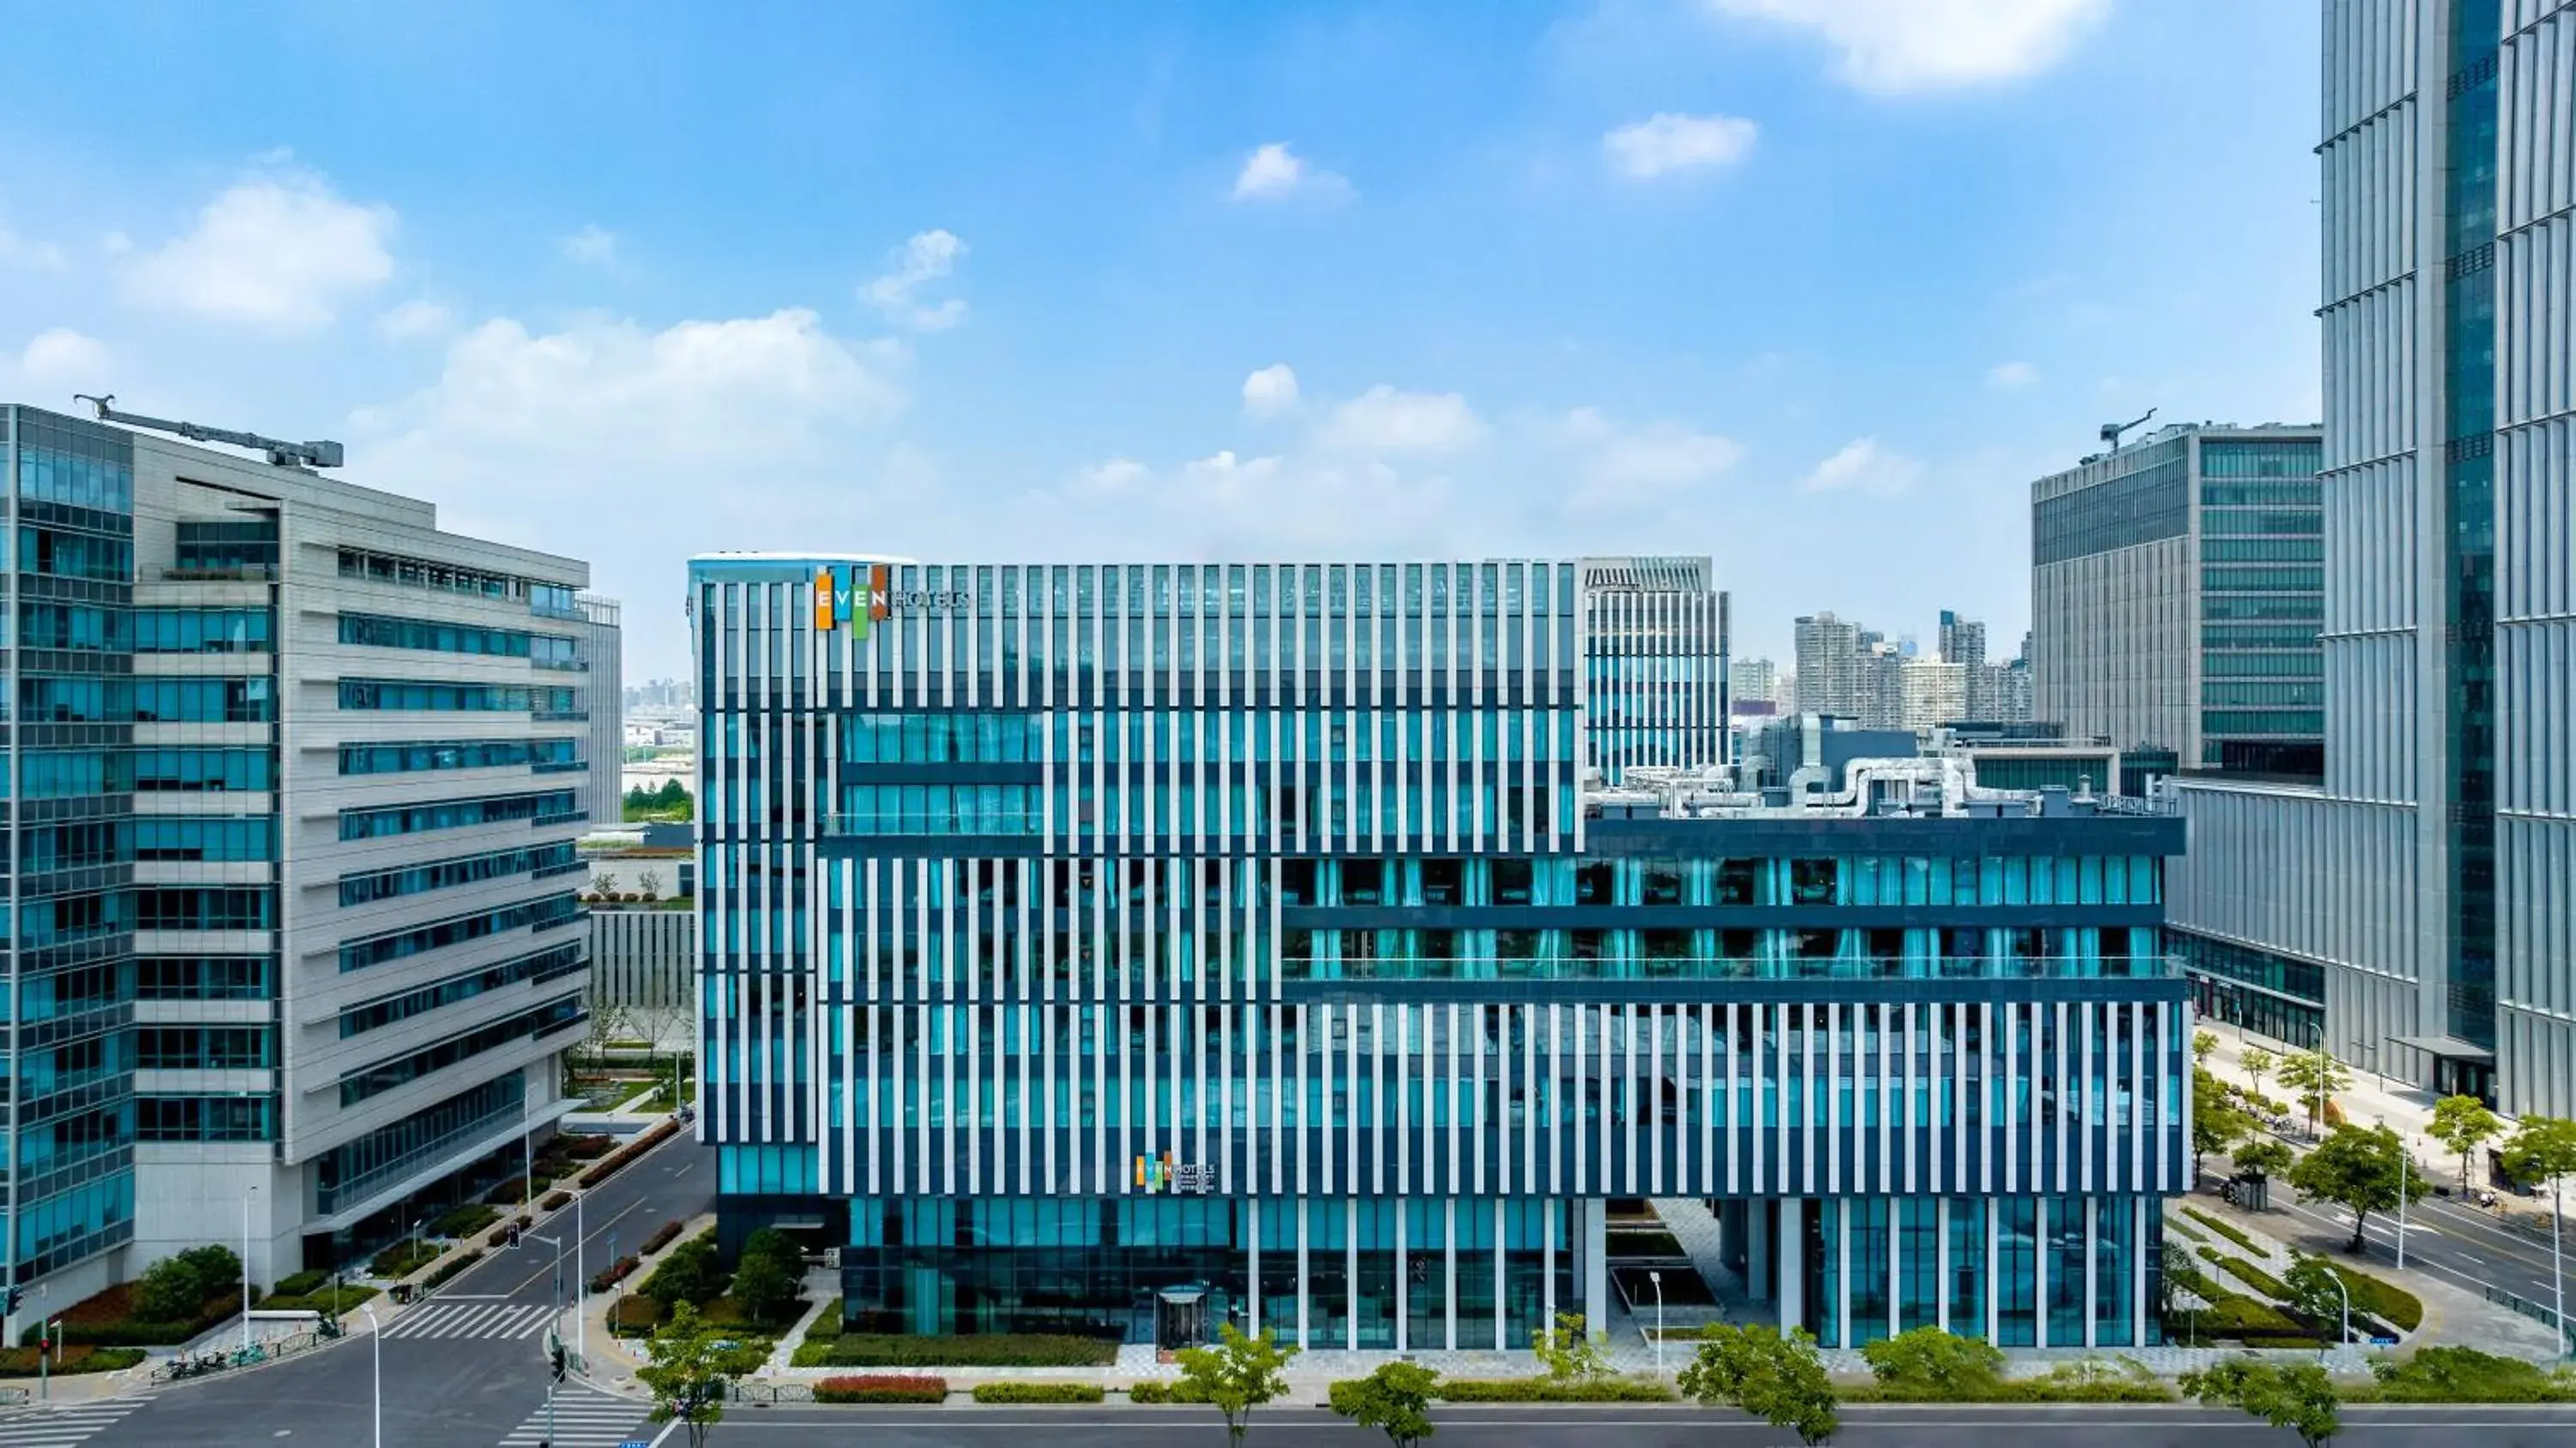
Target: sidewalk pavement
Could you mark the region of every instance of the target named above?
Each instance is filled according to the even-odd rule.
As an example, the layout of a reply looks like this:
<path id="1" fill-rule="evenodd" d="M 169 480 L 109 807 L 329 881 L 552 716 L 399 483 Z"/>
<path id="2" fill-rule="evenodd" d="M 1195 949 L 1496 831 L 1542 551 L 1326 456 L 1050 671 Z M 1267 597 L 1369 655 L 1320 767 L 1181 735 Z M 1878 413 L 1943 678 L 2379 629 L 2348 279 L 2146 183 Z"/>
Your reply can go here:
<path id="1" fill-rule="evenodd" d="M 2437 1097 L 2428 1089 L 2394 1076 L 2384 1077 L 2356 1063 L 2345 1062 L 2353 1083 L 2330 1097 L 2348 1123 L 2365 1126 L 2387 1125 L 2400 1133 L 2428 1183 L 2456 1188 L 2460 1175 L 2459 1157 L 2427 1133 Z M 2305 1125 L 2307 1102 L 2294 1099 L 2278 1081 L 2277 1062 L 2284 1057 L 2303 1053 L 2300 1048 L 2229 1025 L 2202 1023 L 2219 1040 L 2205 1064 L 2224 1081 L 2249 1087 L 2255 1084 L 2241 1066 L 2247 1049 L 2261 1049 L 2273 1055 L 2276 1069 L 2266 1074 L 2258 1087 L 2264 1096 L 2290 1104 L 2292 1118 Z M 2498 1211 L 2505 1216 L 2529 1215 L 2546 1224 L 2550 1206 L 2546 1198 L 2524 1198 L 2512 1192 L 2499 1192 Z M 2485 1182 L 2485 1150 L 2505 1140 L 2502 1135 L 2477 1149 L 2467 1174 L 2472 1185 Z M 2520 1125 L 2517 1119 L 2498 1113 L 2508 1136 Z"/>

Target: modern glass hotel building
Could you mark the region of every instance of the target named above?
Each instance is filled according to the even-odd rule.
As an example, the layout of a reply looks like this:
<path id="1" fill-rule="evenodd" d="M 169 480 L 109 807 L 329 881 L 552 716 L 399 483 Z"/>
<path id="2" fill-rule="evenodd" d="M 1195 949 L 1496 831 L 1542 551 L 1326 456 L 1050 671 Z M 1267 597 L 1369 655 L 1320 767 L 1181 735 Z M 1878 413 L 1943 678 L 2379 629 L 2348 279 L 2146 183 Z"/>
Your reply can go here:
<path id="1" fill-rule="evenodd" d="M 1708 1198 L 1754 1292 L 1834 1344 L 1934 1322 L 2020 1346 L 2152 1342 L 2161 1198 L 2187 1184 L 2187 1003 L 2161 966 L 2161 880 L 2179 820 L 1978 790 L 1953 760 L 1855 761 L 1813 796 L 1634 791 L 1583 798 L 1582 600 L 1572 563 L 939 567 L 857 556 L 710 555 L 690 564 L 702 705 L 702 1133 L 718 1146 L 726 1234 L 774 1222 L 820 1226 L 840 1248 L 849 1320 L 900 1331 L 1080 1330 L 1170 1343 L 1233 1321 L 1319 1348 L 1518 1347 L 1560 1310 L 1610 1317 L 1603 1203 L 1621 1195 Z"/>

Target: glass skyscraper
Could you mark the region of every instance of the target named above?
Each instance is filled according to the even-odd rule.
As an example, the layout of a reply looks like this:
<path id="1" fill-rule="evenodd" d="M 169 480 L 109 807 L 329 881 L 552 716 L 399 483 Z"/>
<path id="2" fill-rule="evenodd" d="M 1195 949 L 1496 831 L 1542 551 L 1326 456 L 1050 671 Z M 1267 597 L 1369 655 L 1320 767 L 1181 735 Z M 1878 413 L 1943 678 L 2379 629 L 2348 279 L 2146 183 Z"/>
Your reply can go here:
<path id="1" fill-rule="evenodd" d="M 2291 1019 L 2316 1025 L 2330 1050 L 2436 1089 L 2488 1096 L 2510 1111 L 2576 1114 L 2576 773 L 2576 546 L 2568 504 L 2576 455 L 2576 368 L 2567 364 L 2576 308 L 2568 259 L 2576 242 L 2576 109 L 2567 104 L 2576 7 L 2567 0 L 2425 0 L 2414 5 L 2331 3 L 2325 10 L 2321 131 L 2322 229 L 2325 773 L 2319 788 L 2186 782 L 2194 849 L 2176 883 L 2175 915 L 2256 991 L 2317 991 Z"/>
<path id="2" fill-rule="evenodd" d="M 1235 1322 L 1320 1348 L 1521 1346 L 1559 1310 L 1605 1321 L 1623 1285 L 1604 1260 L 1605 1201 L 1618 1195 L 1708 1198 L 1753 1292 L 1836 1344 L 1934 1321 L 2017 1345 L 2151 1342 L 2161 1198 L 2187 1184 L 2187 1006 L 2161 965 L 2162 869 L 2182 841 L 2177 818 L 1946 792 L 1939 760 L 1923 779 L 1847 778 L 1842 804 L 1709 812 L 1578 790 L 1586 742 L 1582 592 L 1570 562 L 941 566 L 857 555 L 705 555 L 689 567 L 701 697 L 702 1107 L 729 1238 L 772 1222 L 817 1227 L 840 1249 L 849 1322 L 912 1333 L 1059 1329 L 1171 1344 Z"/>

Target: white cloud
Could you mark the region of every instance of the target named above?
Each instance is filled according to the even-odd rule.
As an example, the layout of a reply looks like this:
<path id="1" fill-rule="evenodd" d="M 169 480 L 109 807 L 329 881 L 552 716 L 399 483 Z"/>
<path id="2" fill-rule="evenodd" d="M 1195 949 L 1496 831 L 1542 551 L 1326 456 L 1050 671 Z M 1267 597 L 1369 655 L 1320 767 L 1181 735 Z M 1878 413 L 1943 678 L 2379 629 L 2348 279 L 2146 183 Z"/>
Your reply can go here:
<path id="1" fill-rule="evenodd" d="M 1269 417 L 1293 410 L 1297 406 L 1300 396 L 1299 382 L 1292 368 L 1283 363 L 1259 369 L 1248 375 L 1242 385 L 1241 394 L 1245 413 L 1255 417 Z"/>
<path id="2" fill-rule="evenodd" d="M 963 240 L 942 228 L 917 233 L 890 257 L 891 270 L 865 284 L 860 290 L 861 298 L 899 324 L 921 331 L 937 331 L 953 327 L 964 319 L 969 304 L 954 296 L 927 306 L 917 299 L 916 293 L 953 275 L 957 263 L 970 249 Z"/>
<path id="3" fill-rule="evenodd" d="M 1921 462 L 1881 448 L 1874 438 L 1854 439 L 1818 465 L 1799 485 L 1801 490 L 1815 492 L 1850 491 L 1879 497 L 1905 492 L 1917 482 L 1923 471 Z"/>
<path id="4" fill-rule="evenodd" d="M 1446 476 L 1410 474 L 1381 461 L 1307 456 L 1240 456 L 1229 449 L 1161 470 L 1121 457 L 1082 470 L 1063 487 L 1027 495 L 1008 512 L 1050 556 L 1082 556 L 1121 560 L 1145 558 L 1252 559 L 1442 555 L 1459 549 L 1462 519 L 1453 484 Z M 1151 533 L 1138 529 L 1140 517 L 1159 520 Z"/>
<path id="5" fill-rule="evenodd" d="M 1286 141 L 1263 144 L 1249 155 L 1239 171 L 1231 193 L 1234 200 L 1277 201 L 1302 196 L 1323 199 L 1346 199 L 1355 193 L 1345 177 L 1316 166 L 1294 153 Z"/>
<path id="6" fill-rule="evenodd" d="M 1990 385 L 2000 390 L 2020 390 L 2037 384 L 2040 380 L 2040 374 L 2036 367 L 2025 361 L 2016 360 L 1999 364 L 1988 371 L 1987 378 Z"/>
<path id="7" fill-rule="evenodd" d="M 1565 504 L 1570 512 L 1641 510 L 1674 502 L 1735 465 L 1744 450 L 1731 439 L 1663 420 L 1635 428 L 1619 425 L 1595 409 L 1581 407 L 1567 416 L 1564 432 L 1579 453 L 1578 485 Z"/>
<path id="8" fill-rule="evenodd" d="M 436 502 L 444 528 L 590 561 L 595 590 L 626 599 L 629 657 L 665 671 L 686 654 L 685 622 L 672 603 L 679 559 L 708 550 L 834 547 L 962 545 L 973 534 L 946 526 L 945 496 L 930 463 L 886 434 L 907 403 L 902 348 L 832 335 L 810 309 L 785 309 L 766 315 L 654 325 L 593 316 L 544 332 L 505 316 L 475 325 L 447 343 L 436 380 L 408 397 L 354 414 L 346 431 L 353 481 Z"/>
<path id="9" fill-rule="evenodd" d="M 580 230 L 561 239 L 559 246 L 565 258 L 578 264 L 605 267 L 616 262 L 618 241 L 616 234 L 591 223 Z"/>
<path id="10" fill-rule="evenodd" d="M 1960 88 L 2016 79 L 2044 70 L 2062 58 L 2108 12 L 2110 0 L 1710 0 L 1723 13 L 1773 21 L 1812 30 L 1839 51 L 1838 75 L 1847 83 L 1869 92 L 1892 94 Z"/>
<path id="11" fill-rule="evenodd" d="M 49 243 L 34 242 L 22 237 L 4 225 L 0 225 L 0 266 L 51 271 L 61 271 L 66 265 L 65 255 L 59 247 Z"/>
<path id="12" fill-rule="evenodd" d="M 452 315 L 445 305 L 425 299 L 412 299 L 389 310 L 377 317 L 376 328 L 384 339 L 399 342 L 443 335 L 452 327 Z"/>
<path id="13" fill-rule="evenodd" d="M 110 380 L 106 375 L 112 359 L 108 349 L 99 340 L 67 328 L 51 328 L 29 340 L 18 359 L 20 373 L 30 381 L 104 389 Z"/>
<path id="14" fill-rule="evenodd" d="M 1459 393 L 1409 393 L 1381 384 L 1340 406 L 1319 434 L 1318 442 L 1329 449 L 1354 452 L 1450 452 L 1470 447 L 1483 438 L 1486 428 Z"/>
<path id="15" fill-rule="evenodd" d="M 332 322 L 342 302 L 372 289 L 392 275 L 394 261 L 386 247 L 398 224 L 392 208 L 346 202 L 316 175 L 300 174 L 244 180 L 216 196 L 201 211 L 194 229 L 139 257 L 127 272 L 126 291 L 134 302 L 282 332 L 311 331 Z"/>
<path id="16" fill-rule="evenodd" d="M 1606 158 L 1614 169 L 1632 179 L 1651 179 L 1671 172 L 1722 167 L 1740 160 L 1752 150 L 1759 128 L 1749 119 L 1719 115 L 1696 116 L 1668 112 L 1606 132 L 1601 139 Z"/>

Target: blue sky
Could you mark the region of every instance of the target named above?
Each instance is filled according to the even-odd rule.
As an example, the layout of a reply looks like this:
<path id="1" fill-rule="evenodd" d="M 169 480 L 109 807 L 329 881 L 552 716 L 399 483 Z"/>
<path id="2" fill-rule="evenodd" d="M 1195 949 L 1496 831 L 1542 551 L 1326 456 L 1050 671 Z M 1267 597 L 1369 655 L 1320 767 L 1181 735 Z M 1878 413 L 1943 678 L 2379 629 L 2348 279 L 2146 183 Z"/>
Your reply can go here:
<path id="1" fill-rule="evenodd" d="M 0 165 L 0 395 L 51 406 L 109 388 L 137 410 L 350 445 L 348 478 L 436 500 L 446 525 L 593 559 L 598 588 L 628 601 L 630 680 L 681 670 L 680 560 L 698 549 L 820 547 L 964 559 L 1410 556 L 1655 551 L 1712 553 L 1735 596 L 1740 654 L 1786 653 L 1791 617 L 1824 608 L 1928 639 L 1938 608 L 1986 617 L 2006 654 L 2027 622 L 2027 483 L 2085 453 L 2106 419 L 2307 420 L 2316 417 L 2316 8 L 2305 0 L 1608 0 L 1604 3 L 485 5 L 48 5 L 12 11 Z"/>

